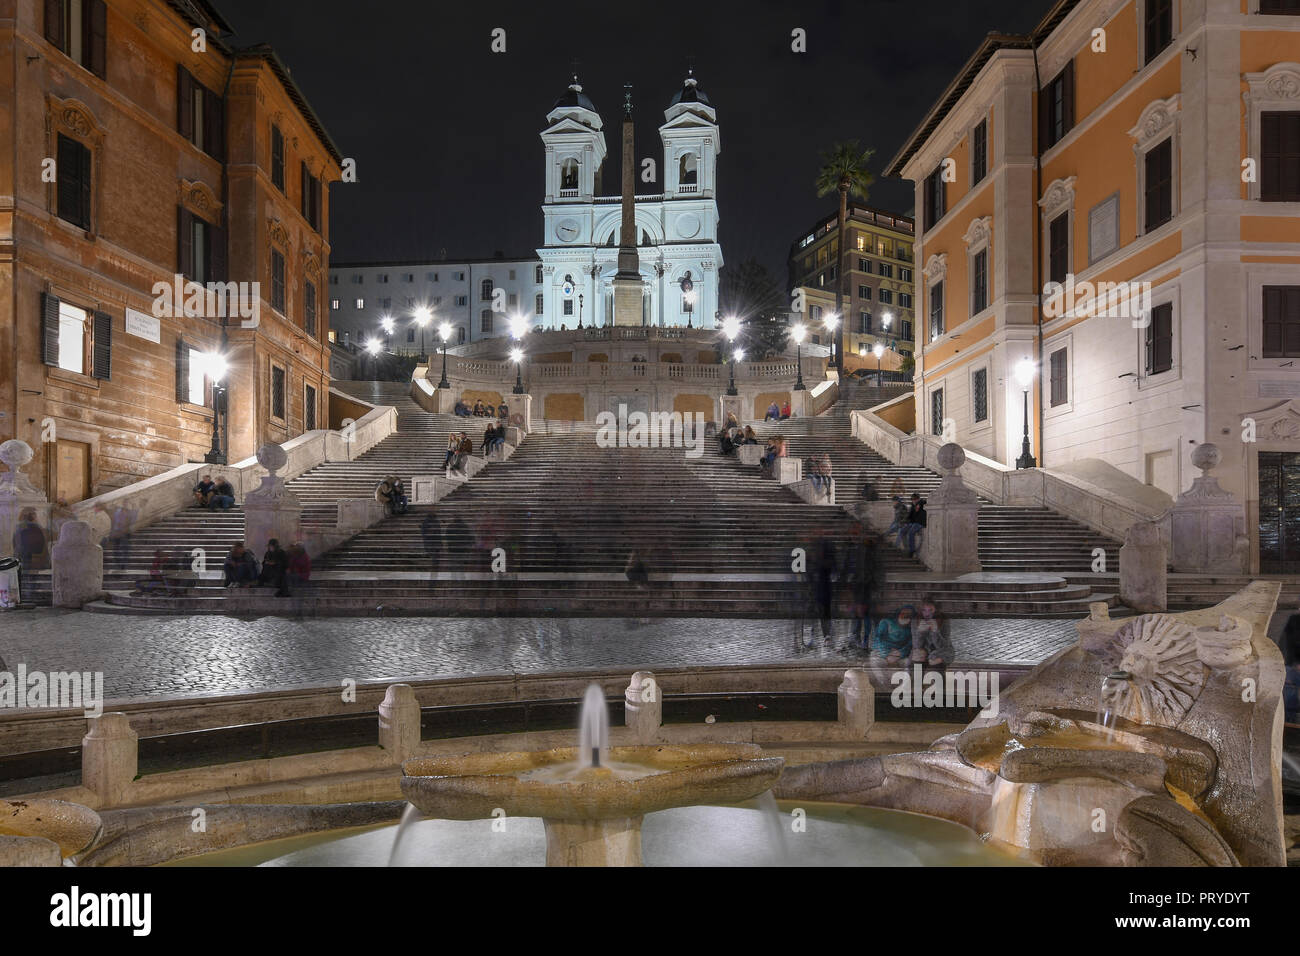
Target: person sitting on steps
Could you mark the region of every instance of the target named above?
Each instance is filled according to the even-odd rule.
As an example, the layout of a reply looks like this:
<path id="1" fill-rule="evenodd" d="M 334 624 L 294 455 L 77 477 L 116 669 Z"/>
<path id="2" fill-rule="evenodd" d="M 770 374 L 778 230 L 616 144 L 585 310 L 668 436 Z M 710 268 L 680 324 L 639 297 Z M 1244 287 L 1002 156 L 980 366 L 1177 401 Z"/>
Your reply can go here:
<path id="1" fill-rule="evenodd" d="M 287 571 L 288 555 L 280 545 L 278 539 L 270 538 L 264 556 L 259 581 L 260 585 L 275 587 L 277 592 L 277 596 L 283 596 L 284 584 L 284 578 Z"/>
<path id="2" fill-rule="evenodd" d="M 447 447 L 444 464 L 444 469 L 450 467 L 455 460 L 460 442 L 460 433 L 453 432 L 449 434 Z"/>
<path id="3" fill-rule="evenodd" d="M 781 411 L 780 407 L 776 401 L 773 401 L 768 407 L 764 417 L 764 421 L 773 421 L 780 420 L 781 415 Z"/>
<path id="4" fill-rule="evenodd" d="M 259 572 L 256 560 L 241 541 L 233 545 L 223 565 L 225 587 L 250 587 L 258 580 Z"/>
<path id="5" fill-rule="evenodd" d="M 218 478 L 209 500 L 209 511 L 219 508 L 223 511 L 229 511 L 235 502 L 235 491 L 230 482 L 223 476 Z"/>
<path id="6" fill-rule="evenodd" d="M 907 516 L 905 549 L 911 557 L 915 557 L 919 549 L 918 536 L 923 534 L 927 523 L 927 518 L 924 500 L 916 493 L 912 494 L 912 503 Z"/>
<path id="7" fill-rule="evenodd" d="M 201 480 L 194 488 L 194 496 L 198 507 L 206 507 L 210 504 L 210 500 L 216 486 L 210 475 L 204 475 Z"/>

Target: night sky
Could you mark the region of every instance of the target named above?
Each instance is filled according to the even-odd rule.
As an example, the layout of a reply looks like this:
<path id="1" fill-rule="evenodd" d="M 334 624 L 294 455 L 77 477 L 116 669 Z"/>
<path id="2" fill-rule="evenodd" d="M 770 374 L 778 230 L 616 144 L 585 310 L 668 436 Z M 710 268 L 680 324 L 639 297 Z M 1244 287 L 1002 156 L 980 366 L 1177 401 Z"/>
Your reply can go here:
<path id="1" fill-rule="evenodd" d="M 538 135 L 555 100 L 564 93 L 575 58 L 581 82 L 601 114 L 606 134 L 604 192 L 617 195 L 622 84 L 633 83 L 638 158 L 663 158 L 657 128 L 693 57 L 699 84 L 717 110 L 722 148 L 718 169 L 721 246 L 727 262 L 757 257 L 783 282 L 788 248 L 797 235 L 836 207 L 833 197 L 817 198 L 814 183 L 821 152 L 838 139 L 857 139 L 876 150 L 871 166 L 877 175 L 988 32 L 1026 32 L 1050 7 L 1050 0 L 945 0 L 929 9 L 914 0 L 864 0 L 658 4 L 635 0 L 605 4 L 346 0 L 213 0 L 236 31 L 237 45 L 266 41 L 275 47 L 345 157 L 357 159 L 358 183 L 332 185 L 332 258 L 335 262 L 403 259 L 531 256 L 542 238 L 543 148 Z M 910 184 L 878 179 L 867 202 L 886 210 L 909 214 L 913 203 Z M 808 53 L 791 52 L 791 30 L 806 29 Z M 506 53 L 491 53 L 491 31 L 506 29 Z M 638 193 L 656 193 L 660 186 L 638 182 Z"/>

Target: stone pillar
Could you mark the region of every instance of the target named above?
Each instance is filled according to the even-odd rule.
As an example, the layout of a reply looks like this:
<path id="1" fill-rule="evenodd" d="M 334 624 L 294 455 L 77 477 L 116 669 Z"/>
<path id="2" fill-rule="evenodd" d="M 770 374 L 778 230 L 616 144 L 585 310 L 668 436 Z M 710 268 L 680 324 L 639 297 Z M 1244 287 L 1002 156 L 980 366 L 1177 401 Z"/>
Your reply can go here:
<path id="1" fill-rule="evenodd" d="M 801 418 L 809 416 L 811 405 L 811 391 L 806 388 L 802 390 L 791 390 L 790 395 L 791 418 Z"/>
<path id="2" fill-rule="evenodd" d="M 260 562 L 269 540 L 274 537 L 286 551 L 295 542 L 302 539 L 301 515 L 302 506 L 297 496 L 286 488 L 284 479 L 275 474 L 287 464 L 287 456 L 282 447 L 274 443 L 267 443 L 257 450 L 257 460 L 269 473 L 261 479 L 261 487 L 244 495 L 245 527 L 245 545 Z"/>
<path id="3" fill-rule="evenodd" d="M 530 394 L 510 394 L 504 397 L 510 410 L 509 424 L 522 429 L 525 434 L 533 430 L 532 419 L 532 407 L 533 399 Z"/>
<path id="4" fill-rule="evenodd" d="M 648 671 L 637 671 L 632 676 L 630 683 L 625 691 L 625 725 L 630 729 L 637 744 L 649 744 L 655 741 L 658 736 L 662 721 L 662 701 L 659 687 L 653 673 Z"/>
<path id="5" fill-rule="evenodd" d="M 399 683 L 388 686 L 384 700 L 379 707 L 379 743 L 394 762 L 399 763 L 418 752 L 421 739 L 421 709 L 410 684 Z"/>
<path id="6" fill-rule="evenodd" d="M 96 543 L 93 529 L 87 522 L 74 520 L 64 523 L 58 540 L 51 550 L 53 606 L 68 608 L 79 608 L 103 595 L 103 548 Z"/>
<path id="7" fill-rule="evenodd" d="M 446 389 L 435 389 L 433 396 L 434 405 L 437 413 L 442 414 L 454 414 L 457 399 L 455 386 L 450 388 Z"/>
<path id="8" fill-rule="evenodd" d="M 739 395 L 733 396 L 723 394 L 720 398 L 720 415 L 717 423 L 720 429 L 726 421 L 728 414 L 734 414 L 738 422 L 746 421 L 744 397 Z"/>
<path id="9" fill-rule="evenodd" d="M 14 535 L 21 525 L 35 523 L 47 537 L 46 549 L 39 562 L 44 566 L 44 558 L 48 556 L 51 504 L 43 493 L 33 486 L 21 469 L 35 457 L 32 449 L 25 441 L 14 439 L 0 444 L 0 459 L 7 467 L 7 471 L 0 475 L 0 556 L 15 556 Z"/>
<path id="10" fill-rule="evenodd" d="M 875 691 L 866 668 L 855 667 L 845 670 L 843 681 L 837 688 L 838 698 L 838 721 L 849 739 L 859 740 L 867 737 L 875 722 L 874 709 Z"/>
<path id="11" fill-rule="evenodd" d="M 966 457 L 961 445 L 950 443 L 940 447 L 936 462 L 945 473 L 940 485 L 927 498 L 927 526 L 921 533 L 920 559 L 931 571 L 948 575 L 957 575 L 982 571 L 978 550 L 978 521 L 980 506 L 977 493 L 965 485 L 958 472 Z"/>
<path id="12" fill-rule="evenodd" d="M 1203 443 L 1193 451 L 1192 462 L 1202 473 L 1188 490 L 1180 495 L 1171 509 L 1169 534 L 1171 563 L 1177 572 L 1207 572 L 1246 573 L 1249 569 L 1249 539 L 1247 533 L 1245 505 L 1219 486 L 1218 480 L 1209 473 L 1221 460 L 1220 450 L 1213 443 Z"/>
<path id="13" fill-rule="evenodd" d="M 1161 537 L 1159 524 L 1151 521 L 1135 521 L 1126 531 L 1124 543 L 1119 552 L 1120 601 L 1141 613 L 1167 610 L 1167 553 Z"/>
<path id="14" fill-rule="evenodd" d="M 101 808 L 121 805 L 126 802 L 131 784 L 138 772 L 138 735 L 131 727 L 126 714 L 115 712 L 89 719 L 90 729 L 82 742 L 82 785 L 99 796 Z"/>

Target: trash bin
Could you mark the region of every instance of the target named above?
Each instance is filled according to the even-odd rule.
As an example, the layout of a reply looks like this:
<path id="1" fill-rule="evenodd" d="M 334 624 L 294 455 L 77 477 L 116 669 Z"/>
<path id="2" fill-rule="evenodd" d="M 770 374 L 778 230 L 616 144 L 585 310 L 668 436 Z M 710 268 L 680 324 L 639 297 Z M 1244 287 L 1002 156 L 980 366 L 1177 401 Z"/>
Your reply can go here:
<path id="1" fill-rule="evenodd" d="M 20 602 L 19 569 L 21 565 L 17 558 L 10 557 L 0 557 L 0 609 L 10 609 L 18 606 Z"/>

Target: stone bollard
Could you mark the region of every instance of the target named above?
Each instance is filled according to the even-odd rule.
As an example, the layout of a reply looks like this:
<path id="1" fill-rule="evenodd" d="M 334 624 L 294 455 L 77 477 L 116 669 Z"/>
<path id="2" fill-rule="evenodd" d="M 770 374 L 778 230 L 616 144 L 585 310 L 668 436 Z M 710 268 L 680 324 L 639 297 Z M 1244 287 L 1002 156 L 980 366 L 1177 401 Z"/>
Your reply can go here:
<path id="1" fill-rule="evenodd" d="M 421 709 L 410 684 L 399 683 L 388 686 L 383 702 L 379 706 L 379 743 L 394 761 L 399 763 L 418 752 L 421 739 Z"/>
<path id="2" fill-rule="evenodd" d="M 625 692 L 625 725 L 632 730 L 632 734 L 637 743 L 646 744 L 653 743 L 658 736 L 662 721 L 662 700 L 658 684 L 652 672 L 646 671 L 637 671 L 632 676 L 631 681 Z"/>
<path id="3" fill-rule="evenodd" d="M 1192 464 L 1203 472 L 1188 490 L 1179 495 L 1169 513 L 1169 554 L 1175 572 L 1218 573 L 1246 573 L 1249 569 L 1249 539 L 1247 534 L 1245 505 L 1229 492 L 1221 488 L 1211 472 L 1221 461 L 1221 453 L 1214 443 L 1201 443 L 1192 452 Z"/>
<path id="4" fill-rule="evenodd" d="M 850 739 L 863 739 L 867 737 L 875 722 L 875 689 L 865 668 L 856 667 L 847 669 L 844 674 L 844 679 L 837 689 L 838 697 L 838 721 Z"/>
<path id="5" fill-rule="evenodd" d="M 131 727 L 126 713 L 115 712 L 104 714 L 97 718 L 90 718 L 90 729 L 82 742 L 82 784 L 99 797 L 101 807 L 119 806 L 127 802 L 128 793 L 138 770 L 138 735 Z"/>
<path id="6" fill-rule="evenodd" d="M 953 575 L 980 572 L 982 568 L 978 551 L 978 524 L 980 505 L 977 493 L 966 486 L 959 473 L 967 455 L 957 443 L 947 443 L 938 450 L 937 463 L 945 473 L 940 485 L 927 498 L 927 525 L 921 532 L 920 559 L 932 572 Z"/>
<path id="7" fill-rule="evenodd" d="M 259 561 L 270 539 L 275 538 L 286 551 L 294 543 L 303 539 L 301 522 L 302 506 L 297 496 L 286 488 L 284 479 L 275 474 L 287 464 L 287 455 L 280 445 L 268 442 L 257 450 L 257 460 L 269 473 L 261 479 L 261 487 L 244 495 L 245 527 L 245 545 Z"/>
<path id="8" fill-rule="evenodd" d="M 783 485 L 794 483 L 803 480 L 802 467 L 802 458 L 788 456 L 775 458 L 775 475 L 779 483 Z"/>
<path id="9" fill-rule="evenodd" d="M 1139 520 L 1130 525 L 1125 535 L 1125 542 L 1119 552 L 1119 579 L 1120 601 L 1141 613 L 1167 610 L 1167 558 L 1158 523 Z"/>
<path id="10" fill-rule="evenodd" d="M 51 550 L 53 606 L 67 608 L 78 608 L 103 596 L 103 548 L 95 542 L 93 529 L 85 521 L 73 520 L 64 523 L 58 541 Z"/>
<path id="11" fill-rule="evenodd" d="M 747 466 L 756 466 L 760 463 L 764 450 L 764 446 L 759 444 L 752 444 L 750 445 L 742 445 L 737 448 L 737 456 L 740 463 Z"/>

